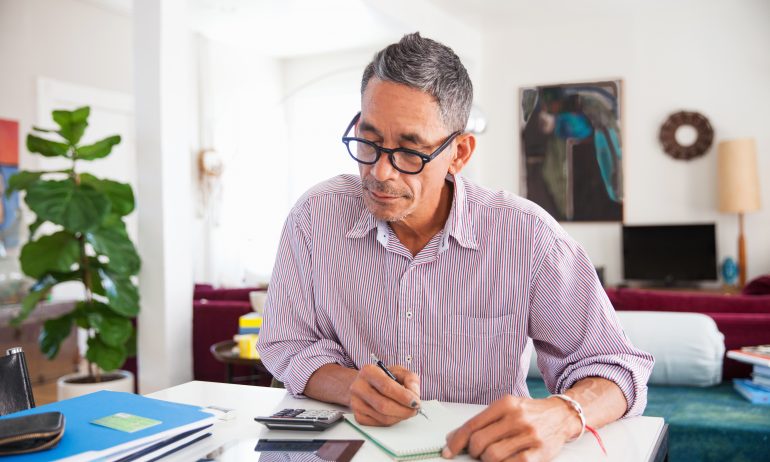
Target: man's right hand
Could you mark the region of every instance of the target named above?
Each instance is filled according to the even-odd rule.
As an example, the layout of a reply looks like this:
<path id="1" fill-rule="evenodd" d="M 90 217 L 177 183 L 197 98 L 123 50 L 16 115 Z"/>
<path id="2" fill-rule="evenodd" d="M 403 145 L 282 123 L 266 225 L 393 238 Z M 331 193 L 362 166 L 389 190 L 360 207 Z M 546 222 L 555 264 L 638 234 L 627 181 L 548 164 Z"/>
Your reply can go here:
<path id="1" fill-rule="evenodd" d="M 419 390 L 419 376 L 401 366 L 389 366 L 388 368 L 398 380 L 397 382 L 388 377 L 385 372 L 375 365 L 367 364 L 361 368 L 350 387 L 350 406 L 358 423 L 365 425 L 378 426 L 389 426 L 415 416 L 420 405 Z"/>

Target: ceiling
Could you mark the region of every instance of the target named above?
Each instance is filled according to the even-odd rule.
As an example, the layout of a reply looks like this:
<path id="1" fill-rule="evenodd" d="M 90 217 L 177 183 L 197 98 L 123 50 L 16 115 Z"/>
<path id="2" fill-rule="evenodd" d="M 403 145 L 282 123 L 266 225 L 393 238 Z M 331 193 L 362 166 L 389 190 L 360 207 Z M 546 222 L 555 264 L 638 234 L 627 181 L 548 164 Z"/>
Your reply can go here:
<path id="1" fill-rule="evenodd" d="M 391 40 L 401 29 L 398 25 L 379 14 L 361 0 L 188 0 L 190 26 L 209 38 L 229 44 L 247 48 L 268 56 L 287 57 L 377 46 Z"/>
<path id="2" fill-rule="evenodd" d="M 666 5 L 666 0 L 582 0 L 578 1 L 570 0 L 464 0 L 426 0 L 471 26 L 482 29 L 493 27 L 514 27 L 522 25 L 530 26 L 534 24 L 564 20 L 569 18 L 584 17 L 588 11 L 595 16 L 614 15 L 632 10 L 640 3 Z"/>
<path id="3" fill-rule="evenodd" d="M 526 17 L 533 7 L 528 0 L 413 0 L 408 2 L 385 0 L 186 0 L 188 8 L 188 23 L 190 28 L 213 40 L 253 50 L 262 55 L 277 57 L 288 57 L 354 49 L 377 48 L 412 30 L 437 27 L 449 16 L 479 29 L 490 23 Z M 126 15 L 132 14 L 134 0 L 80 0 Z M 564 0 L 540 0 L 546 4 L 564 4 Z M 585 2 L 605 2 L 608 0 L 581 0 Z"/>
<path id="4" fill-rule="evenodd" d="M 527 0 L 413 0 L 409 1 L 377 0 L 187 0 L 189 28 L 213 40 L 253 50 L 262 55 L 277 57 L 288 57 L 346 50 L 378 48 L 411 31 L 440 26 L 448 16 L 455 17 L 468 24 L 482 28 L 490 18 L 517 16 L 522 9 L 527 10 Z M 134 0 L 80 0 L 126 15 L 132 14 Z M 546 2 L 564 0 L 541 0 Z"/>

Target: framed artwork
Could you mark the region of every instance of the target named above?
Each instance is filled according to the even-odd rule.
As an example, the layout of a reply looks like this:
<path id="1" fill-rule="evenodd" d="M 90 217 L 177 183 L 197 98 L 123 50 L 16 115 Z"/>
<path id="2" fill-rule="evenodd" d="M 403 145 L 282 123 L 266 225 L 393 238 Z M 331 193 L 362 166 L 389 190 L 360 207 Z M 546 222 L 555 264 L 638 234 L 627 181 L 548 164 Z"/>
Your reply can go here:
<path id="1" fill-rule="evenodd" d="M 14 192 L 9 196 L 5 195 L 6 186 L 11 176 L 18 171 L 19 153 L 19 125 L 17 121 L 0 119 L 0 195 L 0 238 L 0 255 L 4 256 L 6 250 L 18 247 L 20 243 L 21 219 L 19 211 L 19 201 L 18 192 Z"/>
<path id="2" fill-rule="evenodd" d="M 520 182 L 522 195 L 538 204 L 558 220 L 574 222 L 623 221 L 622 123 L 621 79 L 597 82 L 548 85 L 520 88 L 519 105 L 521 152 Z"/>

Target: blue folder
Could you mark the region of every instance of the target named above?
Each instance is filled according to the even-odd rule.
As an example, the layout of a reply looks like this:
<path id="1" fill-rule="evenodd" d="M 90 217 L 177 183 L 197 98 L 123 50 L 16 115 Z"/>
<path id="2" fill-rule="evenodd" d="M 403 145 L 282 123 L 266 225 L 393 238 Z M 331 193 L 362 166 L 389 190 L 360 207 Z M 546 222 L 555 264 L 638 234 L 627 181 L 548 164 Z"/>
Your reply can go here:
<path id="1" fill-rule="evenodd" d="M 175 430 L 190 429 L 203 426 L 216 420 L 212 414 L 202 411 L 200 407 L 164 401 L 129 393 L 104 391 L 94 393 L 3 416 L 1 419 L 45 412 L 58 411 L 65 415 L 65 433 L 57 446 L 51 449 L 34 453 L 3 457 L 2 462 L 50 461 L 69 457 L 88 452 L 94 452 L 93 460 L 102 457 L 99 453 L 117 447 L 144 440 L 150 441 L 155 434 L 158 438 L 173 434 Z M 158 420 L 160 424 L 132 433 L 125 432 L 90 423 L 94 420 L 121 412 Z"/>

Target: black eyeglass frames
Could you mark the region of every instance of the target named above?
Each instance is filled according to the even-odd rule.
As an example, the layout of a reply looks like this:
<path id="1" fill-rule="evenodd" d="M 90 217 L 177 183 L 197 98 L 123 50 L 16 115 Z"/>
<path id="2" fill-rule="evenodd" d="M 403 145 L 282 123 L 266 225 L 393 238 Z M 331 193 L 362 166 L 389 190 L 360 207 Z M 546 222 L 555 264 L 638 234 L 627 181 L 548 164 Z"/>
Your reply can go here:
<path id="1" fill-rule="evenodd" d="M 417 174 L 421 172 L 426 164 L 439 155 L 462 131 L 457 131 L 453 133 L 437 148 L 431 154 L 427 154 L 406 148 L 400 148 L 391 149 L 383 147 L 371 141 L 362 138 L 347 136 L 361 117 L 360 111 L 352 120 L 343 134 L 342 141 L 346 146 L 351 157 L 358 162 L 363 164 L 372 165 L 378 162 L 382 153 L 387 153 L 391 165 L 400 172 L 407 174 Z"/>

